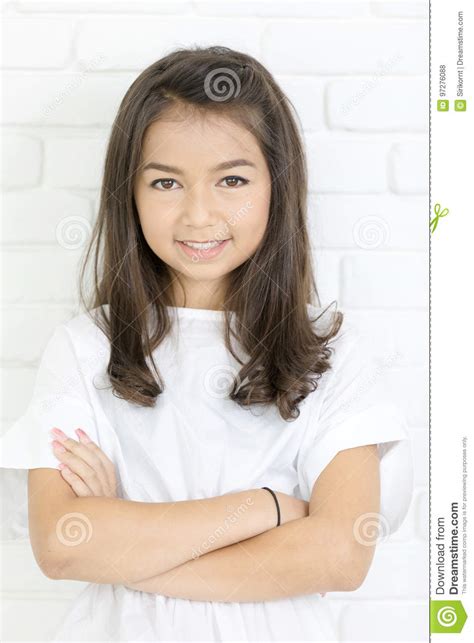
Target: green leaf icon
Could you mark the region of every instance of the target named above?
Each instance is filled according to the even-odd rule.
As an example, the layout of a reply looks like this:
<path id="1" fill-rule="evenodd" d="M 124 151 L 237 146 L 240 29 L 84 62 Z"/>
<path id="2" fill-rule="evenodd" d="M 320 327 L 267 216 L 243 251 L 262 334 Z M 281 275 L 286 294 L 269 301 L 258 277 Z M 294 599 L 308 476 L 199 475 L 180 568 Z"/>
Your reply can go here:
<path id="1" fill-rule="evenodd" d="M 467 617 L 467 615 L 461 601 L 450 601 L 430 600 L 430 633 L 461 633 Z"/>

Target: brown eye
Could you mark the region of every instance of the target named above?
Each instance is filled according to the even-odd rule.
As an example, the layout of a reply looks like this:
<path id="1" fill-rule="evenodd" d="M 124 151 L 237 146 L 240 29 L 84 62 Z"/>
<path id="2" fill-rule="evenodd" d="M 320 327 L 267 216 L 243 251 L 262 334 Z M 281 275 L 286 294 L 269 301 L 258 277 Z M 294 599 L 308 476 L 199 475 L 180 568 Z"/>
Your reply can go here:
<path id="1" fill-rule="evenodd" d="M 248 180 L 238 176 L 229 176 L 222 179 L 222 180 L 226 182 L 231 181 L 231 185 L 227 184 L 227 187 L 233 188 L 235 187 L 239 187 L 248 183 L 249 182 Z M 236 183 L 241 182 L 240 185 Z"/>
<path id="2" fill-rule="evenodd" d="M 166 179 L 160 179 L 152 182 L 151 187 L 155 187 L 156 184 L 161 184 L 162 186 L 160 189 L 163 191 L 171 191 L 170 188 L 170 184 L 176 183 L 177 182 L 173 179 L 168 178 Z"/>

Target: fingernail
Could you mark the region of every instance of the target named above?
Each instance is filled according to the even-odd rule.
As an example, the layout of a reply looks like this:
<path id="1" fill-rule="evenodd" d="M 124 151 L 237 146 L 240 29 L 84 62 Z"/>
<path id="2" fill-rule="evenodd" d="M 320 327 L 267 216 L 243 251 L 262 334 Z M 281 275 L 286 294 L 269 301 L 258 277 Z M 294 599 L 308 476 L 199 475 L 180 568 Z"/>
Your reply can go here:
<path id="1" fill-rule="evenodd" d="M 78 436 L 86 443 L 92 442 L 91 441 L 88 435 L 82 429 L 78 428 L 75 431 Z"/>
<path id="2" fill-rule="evenodd" d="M 52 435 L 54 437 L 61 441 L 63 441 L 67 439 L 67 435 L 63 433 L 60 429 L 57 428 L 53 428 L 50 432 Z"/>
<path id="3" fill-rule="evenodd" d="M 54 449 L 55 449 L 59 452 L 66 452 L 66 448 L 63 447 L 58 441 L 54 440 L 53 439 L 52 445 Z"/>

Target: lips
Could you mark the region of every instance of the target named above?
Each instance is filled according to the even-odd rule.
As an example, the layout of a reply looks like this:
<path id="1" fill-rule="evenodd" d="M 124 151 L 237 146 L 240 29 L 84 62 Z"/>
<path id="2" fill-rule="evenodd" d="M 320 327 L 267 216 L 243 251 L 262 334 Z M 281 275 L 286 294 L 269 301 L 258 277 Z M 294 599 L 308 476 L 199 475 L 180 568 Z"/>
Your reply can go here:
<path id="1" fill-rule="evenodd" d="M 216 240 L 218 239 L 209 239 L 207 240 L 179 240 L 177 241 L 184 242 L 197 243 L 201 243 L 222 242 L 227 240 L 229 239 Z"/>
<path id="2" fill-rule="evenodd" d="M 226 248 L 230 241 L 230 238 L 219 242 L 214 241 L 212 245 L 208 246 L 202 245 L 201 247 L 197 246 L 193 247 L 182 241 L 177 241 L 177 244 L 185 255 L 192 258 L 194 262 L 212 258 L 218 255 Z M 198 241 L 193 243 L 199 243 Z"/>

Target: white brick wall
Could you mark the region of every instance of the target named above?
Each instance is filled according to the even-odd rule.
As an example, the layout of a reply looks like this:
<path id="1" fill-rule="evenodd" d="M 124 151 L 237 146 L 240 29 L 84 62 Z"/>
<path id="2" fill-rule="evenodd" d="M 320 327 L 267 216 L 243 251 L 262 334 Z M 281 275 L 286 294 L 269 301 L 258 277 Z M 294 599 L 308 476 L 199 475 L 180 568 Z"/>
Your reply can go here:
<path id="1" fill-rule="evenodd" d="M 4 336 L 2 369 L 4 386 L 3 430 L 25 408 L 31 393 L 38 360 L 54 326 L 72 315 L 77 298 L 77 264 L 83 247 L 76 238 L 56 240 L 63 225 L 70 224 L 86 235 L 96 210 L 104 152 L 111 122 L 124 92 L 142 69 L 174 47 L 190 44 L 223 44 L 247 51 L 266 64 L 293 102 L 301 120 L 307 146 L 310 180 L 309 216 L 319 291 L 324 304 L 334 299 L 369 325 L 375 342 L 384 345 L 386 324 L 391 327 L 400 356 L 388 376 L 408 419 L 415 459 L 415 494 L 406 521 L 394 536 L 379 546 L 367 580 L 359 591 L 326 596 L 334 606 L 343 640 L 428 640 L 427 606 L 428 552 L 428 375 L 428 226 L 427 1 L 273 0 L 205 1 L 21 0 L 4 2 L 3 191 L 3 243 L 5 270 L 3 310 Z M 51 581 L 38 571 L 27 542 L 8 543 L 4 551 L 7 564 L 3 588 L 4 638 L 14 640 L 36 640 L 48 636 L 84 583 Z"/>

